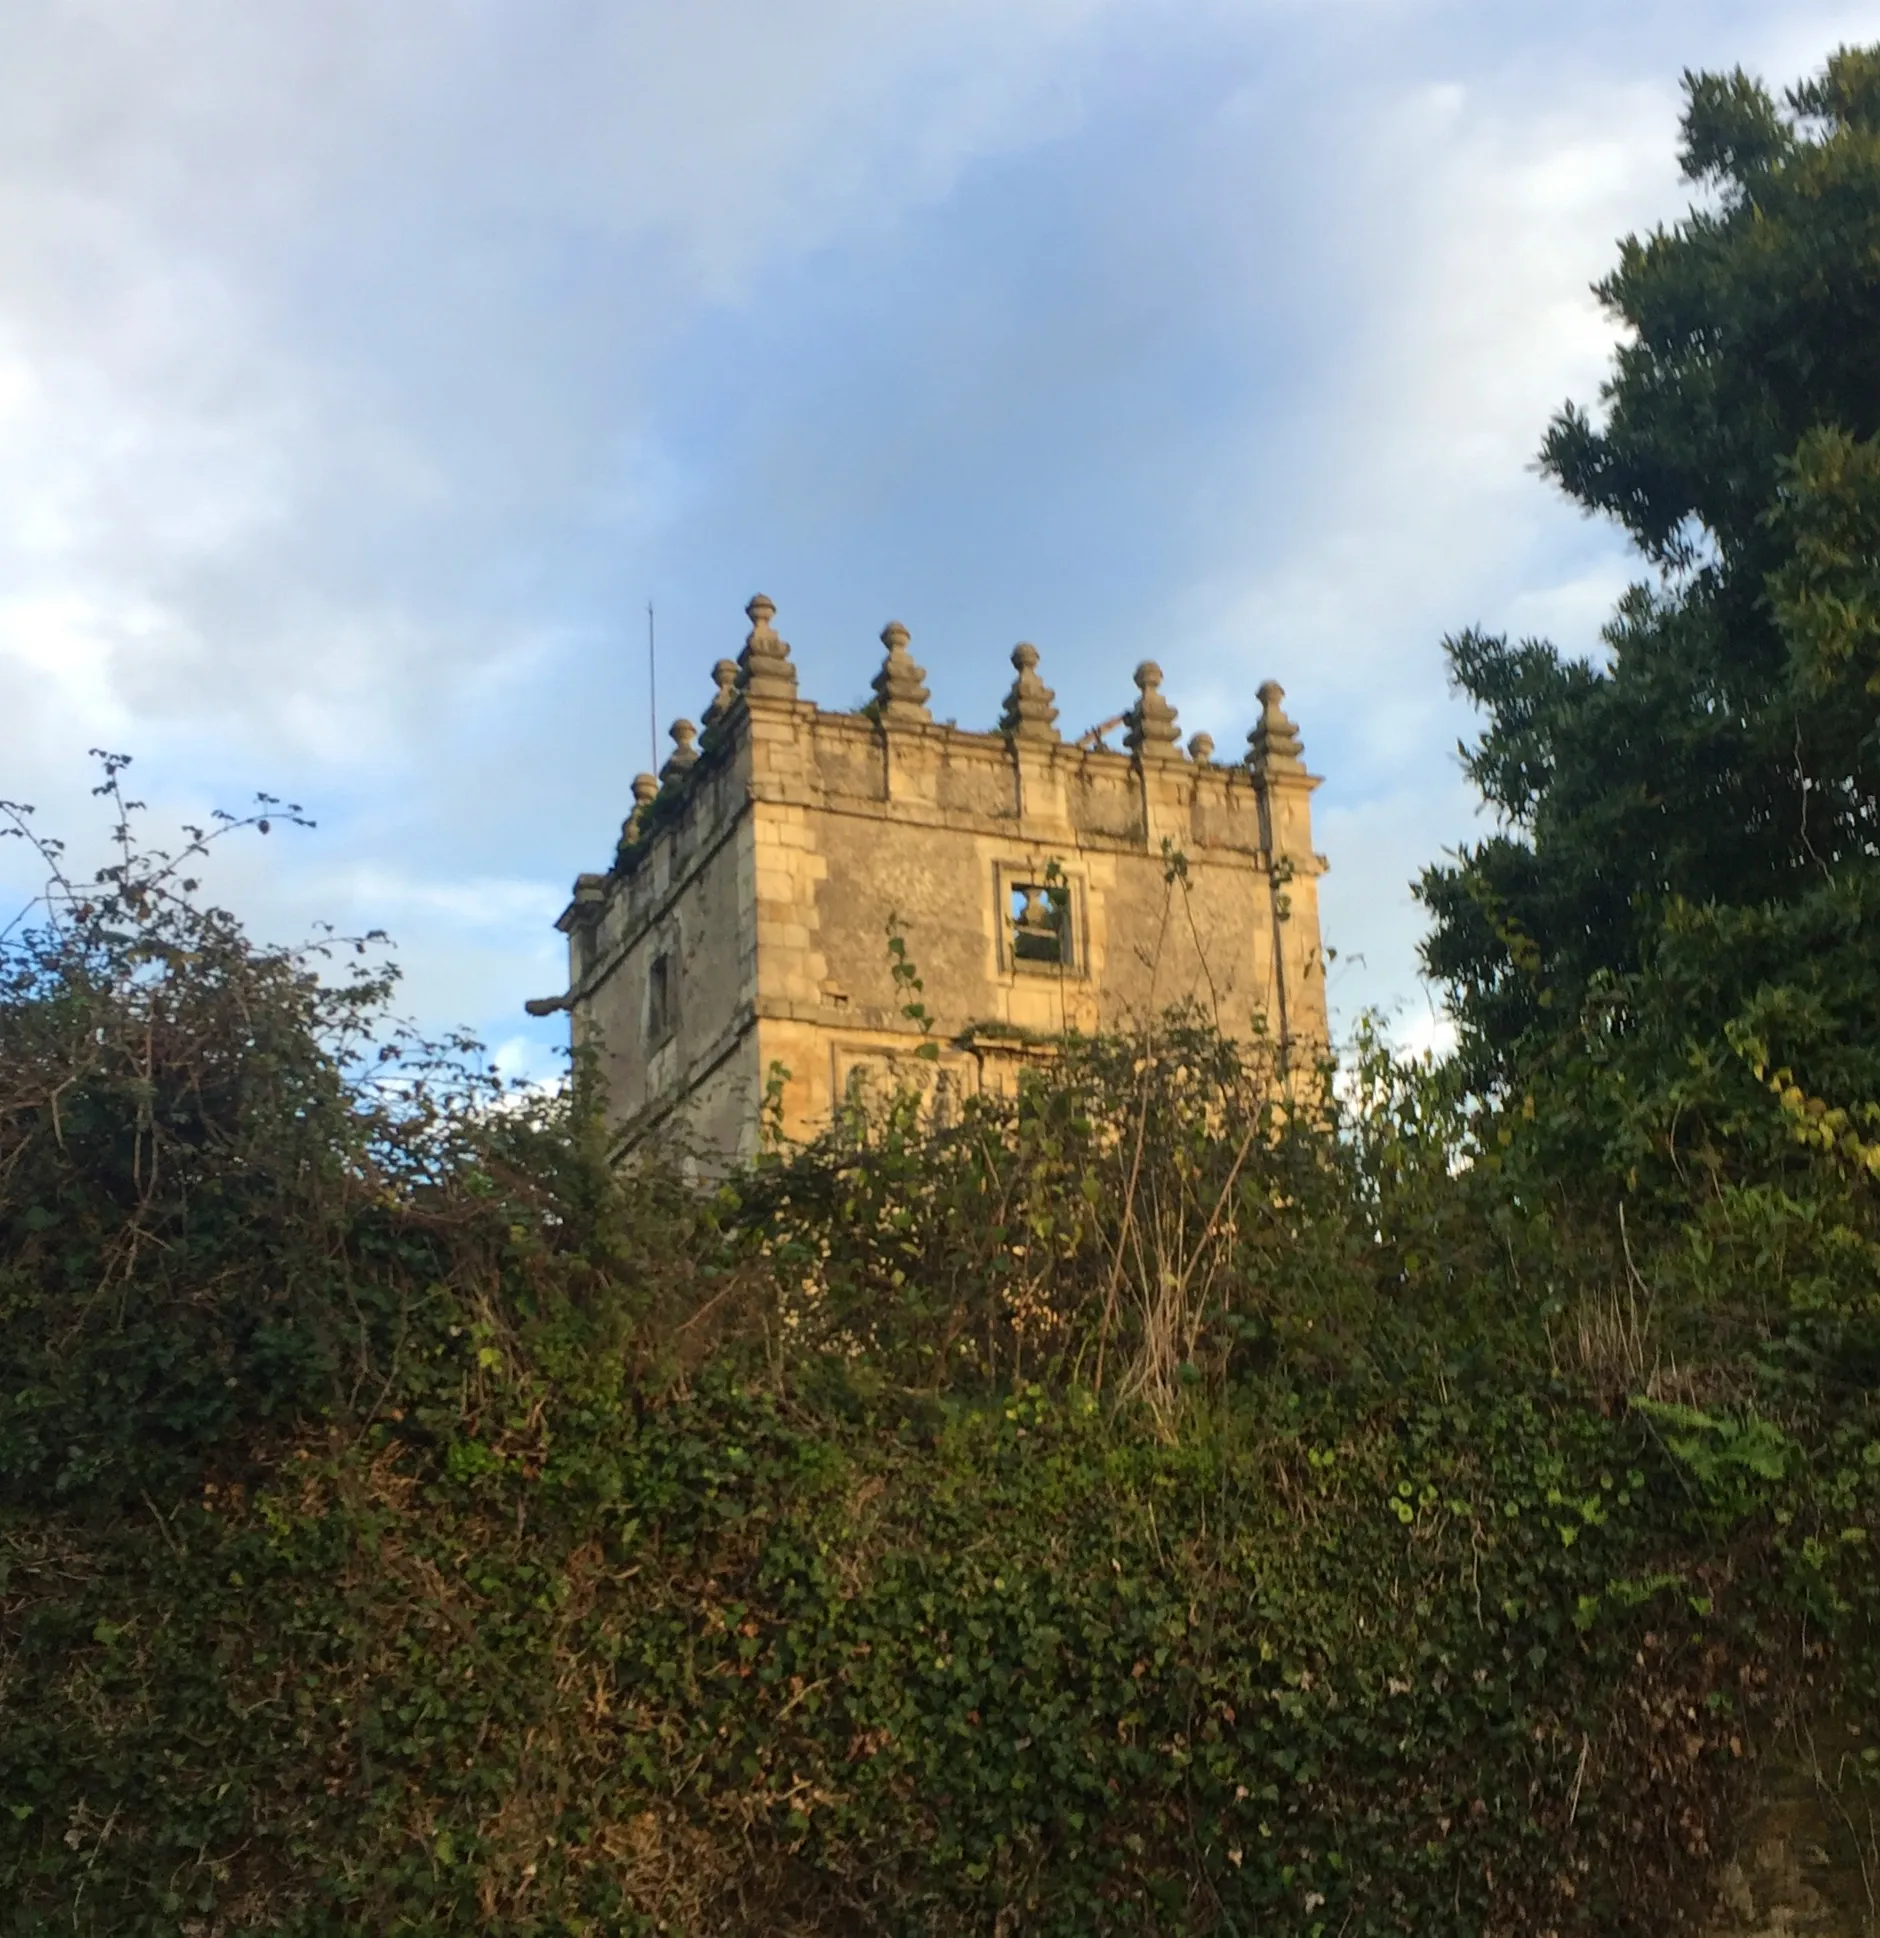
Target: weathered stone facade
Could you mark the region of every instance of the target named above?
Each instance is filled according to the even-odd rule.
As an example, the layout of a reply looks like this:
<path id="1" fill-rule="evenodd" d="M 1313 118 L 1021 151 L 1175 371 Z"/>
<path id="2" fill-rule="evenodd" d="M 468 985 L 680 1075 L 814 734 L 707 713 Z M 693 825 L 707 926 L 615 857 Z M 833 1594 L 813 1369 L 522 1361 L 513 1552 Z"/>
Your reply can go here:
<path id="1" fill-rule="evenodd" d="M 671 1135 L 709 1162 L 751 1153 L 769 1095 L 787 1137 L 812 1135 L 854 1089 L 907 1079 L 947 1097 L 1011 1083 L 1019 1066 L 1062 1030 L 1110 1028 L 1190 1000 L 1238 1037 L 1262 1030 L 1303 1063 L 1326 1042 L 1326 1017 L 1309 804 L 1314 787 L 1277 685 L 1265 685 L 1245 760 L 1217 763 L 1205 735 L 1183 746 L 1153 663 L 1137 669 L 1138 701 L 1107 728 L 1066 743 L 1031 645 L 1013 650 L 1015 677 L 998 730 L 977 734 L 934 722 L 905 627 L 887 626 L 874 700 L 863 713 L 827 712 L 803 700 L 770 600 L 755 597 L 741 658 L 719 662 L 702 733 L 680 720 L 661 776 L 640 775 L 612 868 L 580 877 L 560 924 L 570 941 L 570 992 L 535 1009 L 569 1008 L 575 1040 L 599 1059 L 622 1156 L 650 1135 Z M 917 997 L 892 974 L 891 925 L 925 985 Z M 1102 732 L 1121 728 L 1123 749 L 1105 746 Z"/>

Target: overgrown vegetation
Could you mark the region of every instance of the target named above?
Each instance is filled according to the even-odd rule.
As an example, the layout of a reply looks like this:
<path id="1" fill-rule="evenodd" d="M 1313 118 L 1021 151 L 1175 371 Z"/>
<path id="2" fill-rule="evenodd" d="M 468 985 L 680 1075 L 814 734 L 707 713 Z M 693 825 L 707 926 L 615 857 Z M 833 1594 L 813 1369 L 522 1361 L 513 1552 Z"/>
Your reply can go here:
<path id="1" fill-rule="evenodd" d="M 609 1177 L 587 1094 L 506 1093 L 462 1044 L 428 1045 L 394 1029 L 372 940 L 271 950 L 196 899 L 197 835 L 175 860 L 140 847 L 112 766 L 116 859 L 52 890 L 0 957 L 0 1929 L 10 1933 L 942 1933 L 1661 1934 L 1693 1903 L 1766 1757 L 1801 1723 L 1833 1716 L 1843 1752 L 1824 1768 L 1856 1930 L 1880 1887 L 1880 1119 L 1867 851 L 1851 838 L 1799 892 L 1629 903 L 1624 944 L 1566 951 L 1465 857 L 1441 946 L 1484 910 L 1493 970 L 1455 968 L 1465 1055 L 1435 1068 L 1361 1041 L 1335 1084 L 1281 1081 L 1266 1055 L 1177 1016 L 1136 1040 L 1064 1043 L 1013 1099 L 978 1098 L 942 1127 L 906 1102 L 699 1195 L 655 1171 Z M 1763 128 L 1748 84 L 1693 84 L 1693 159 L 1752 149 L 1700 138 L 1724 108 Z M 1821 96 L 1861 136 L 1867 56 L 1845 56 Z M 1544 874 L 1556 839 L 1538 811 L 1508 838 Z M 918 1004 L 917 934 L 896 955 L 897 983 Z"/>
<path id="2" fill-rule="evenodd" d="M 4 1298 L 0 1895 L 11 1931 L 1651 1931 L 1721 1838 L 1753 1762 L 1791 1715 L 1867 1675 L 1880 1462 L 1869 1391 L 1834 1357 L 1865 1294 L 1800 1266 L 1871 1242 L 1871 1176 L 1826 1150 L 1803 1154 L 1777 1202 L 1729 1181 L 1703 1238 L 1589 1165 L 1570 1185 L 1529 1168 L 1545 1119 L 1471 1108 L 1442 1074 L 1366 1049 L 1345 1095 L 1288 1107 L 1262 1060 L 1179 1018 L 1145 1041 L 1071 1044 L 1021 1092 L 930 1129 L 910 1103 L 698 1198 L 655 1174 L 609 1179 L 581 1097 L 506 1096 L 460 1057 L 376 1030 L 388 983 L 252 944 L 127 838 L 118 863 L 10 945 L 1 1020 Z M 1751 1084 L 1768 1135 L 1786 1135 L 1794 1104 Z"/>

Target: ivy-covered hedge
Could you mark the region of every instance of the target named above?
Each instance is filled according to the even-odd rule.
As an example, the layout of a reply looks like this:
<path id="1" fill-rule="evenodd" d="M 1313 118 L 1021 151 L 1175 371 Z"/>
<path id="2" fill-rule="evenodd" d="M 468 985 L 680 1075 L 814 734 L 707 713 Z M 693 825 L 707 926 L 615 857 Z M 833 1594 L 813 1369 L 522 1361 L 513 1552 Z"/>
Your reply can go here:
<path id="1" fill-rule="evenodd" d="M 1336 1088 L 1294 1080 L 1182 1018 L 1125 1043 L 1070 1044 L 1025 1092 L 936 1129 L 901 1107 L 700 1196 L 653 1174 L 610 1179 L 580 1096 L 507 1096 L 469 1061 L 385 1026 L 385 977 L 258 946 L 192 898 L 186 867 L 126 844 L 123 865 L 80 887 L 57 878 L 41 927 L 6 942 L 0 988 L 0 1934 L 1217 1933 L 1664 1933 L 1698 1890 L 1785 1722 L 1832 1704 L 1856 1747 L 1838 1770 L 1852 1838 L 1874 1800 L 1880 1451 L 1874 1387 L 1849 1343 L 1869 1312 L 1875 1179 L 1792 1098 L 1752 1078 L 1694 1147 L 1702 1100 L 1611 1064 L 1581 1103 L 1670 1174 L 1694 1167 L 1703 1199 L 1681 1207 L 1661 1176 L 1560 1156 L 1566 1078 L 1491 1107 L 1371 1048 Z"/>
<path id="2" fill-rule="evenodd" d="M 100 1527 L 16 1514 L 7 1523 L 7 1717 L 0 1748 L 6 1929 L 111 1931 L 1655 1932 L 1728 1834 L 1729 1814 L 1783 1707 L 1823 1666 L 1805 1614 L 1843 1604 L 1880 1526 L 1880 1456 L 1871 1437 L 1795 1484 L 1767 1481 L 1774 1440 L 1738 1470 L 1721 1441 L 1680 1460 L 1646 1417 L 1605 1418 L 1563 1393 L 1409 1398 L 1361 1417 L 1269 1387 L 1166 1446 L 1076 1393 L 851 1418 L 714 1374 L 689 1393 L 573 1426 L 539 1401 L 422 1447 L 396 1421 L 305 1439 L 248 1486 L 215 1484 Z"/>

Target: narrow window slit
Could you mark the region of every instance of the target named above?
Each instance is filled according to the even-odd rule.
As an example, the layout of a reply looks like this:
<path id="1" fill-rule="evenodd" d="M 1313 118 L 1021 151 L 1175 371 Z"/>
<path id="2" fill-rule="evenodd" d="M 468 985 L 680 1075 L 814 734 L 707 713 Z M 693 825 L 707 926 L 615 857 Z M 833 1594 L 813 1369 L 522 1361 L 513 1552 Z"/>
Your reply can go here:
<path id="1" fill-rule="evenodd" d="M 669 953 L 662 952 L 654 956 L 649 967 L 647 1005 L 647 1035 L 649 1044 L 656 1045 L 673 1032 L 674 1023 L 674 975 L 672 958 Z"/>

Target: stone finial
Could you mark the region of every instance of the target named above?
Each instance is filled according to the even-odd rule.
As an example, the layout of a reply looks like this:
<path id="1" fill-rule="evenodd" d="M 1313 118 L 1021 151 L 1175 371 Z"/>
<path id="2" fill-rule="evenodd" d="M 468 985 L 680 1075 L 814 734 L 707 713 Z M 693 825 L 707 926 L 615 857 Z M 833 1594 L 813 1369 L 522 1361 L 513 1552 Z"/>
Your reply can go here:
<path id="1" fill-rule="evenodd" d="M 1272 772 L 1303 772 L 1302 745 L 1296 725 L 1282 709 L 1284 690 L 1277 682 L 1267 681 L 1256 690 L 1262 705 L 1262 716 L 1249 734 L 1248 764 L 1256 778 Z"/>
<path id="2" fill-rule="evenodd" d="M 930 697 L 923 670 L 916 664 L 908 650 L 909 632 L 898 620 L 885 626 L 880 636 L 887 653 L 872 684 L 881 720 L 887 724 L 916 724 L 932 721 L 927 703 Z"/>
<path id="3" fill-rule="evenodd" d="M 659 780 L 649 772 L 635 775 L 632 785 L 635 807 L 622 823 L 615 858 L 616 869 L 622 868 L 628 851 L 640 842 L 647 816 L 659 791 Z"/>
<path id="4" fill-rule="evenodd" d="M 1011 662 L 1016 670 L 1016 678 L 1006 698 L 1000 721 L 1000 729 L 1014 739 L 1057 743 L 1059 737 L 1054 724 L 1058 715 L 1054 702 L 1054 694 L 1037 673 L 1039 654 L 1037 648 L 1028 642 L 1021 642 L 1012 651 Z"/>
<path id="5" fill-rule="evenodd" d="M 1154 661 L 1144 661 L 1137 668 L 1134 677 L 1141 698 L 1125 717 L 1125 745 L 1139 760 L 1179 757 L 1179 739 L 1176 709 L 1169 704 L 1160 691 L 1162 671 Z"/>
<path id="6" fill-rule="evenodd" d="M 740 689 L 752 700 L 794 700 L 797 692 L 797 672 L 789 657 L 789 645 L 777 634 L 770 623 L 777 609 L 766 595 L 758 594 L 749 601 L 745 610 L 753 625 L 738 660 Z"/>
<path id="7" fill-rule="evenodd" d="M 662 768 L 659 778 L 661 785 L 675 784 L 681 781 L 700 757 L 695 743 L 698 730 L 690 720 L 680 719 L 673 722 L 669 730 L 670 736 L 674 743 L 674 751 Z"/>
<path id="8" fill-rule="evenodd" d="M 712 674 L 716 690 L 702 717 L 702 725 L 707 733 L 722 721 L 735 702 L 739 670 L 737 663 L 729 658 L 722 658 L 713 665 Z"/>
<path id="9" fill-rule="evenodd" d="M 1187 750 L 1190 758 L 1198 765 L 1206 765 L 1211 764 L 1215 750 L 1215 744 L 1211 736 L 1204 732 L 1198 732 L 1188 741 Z"/>

